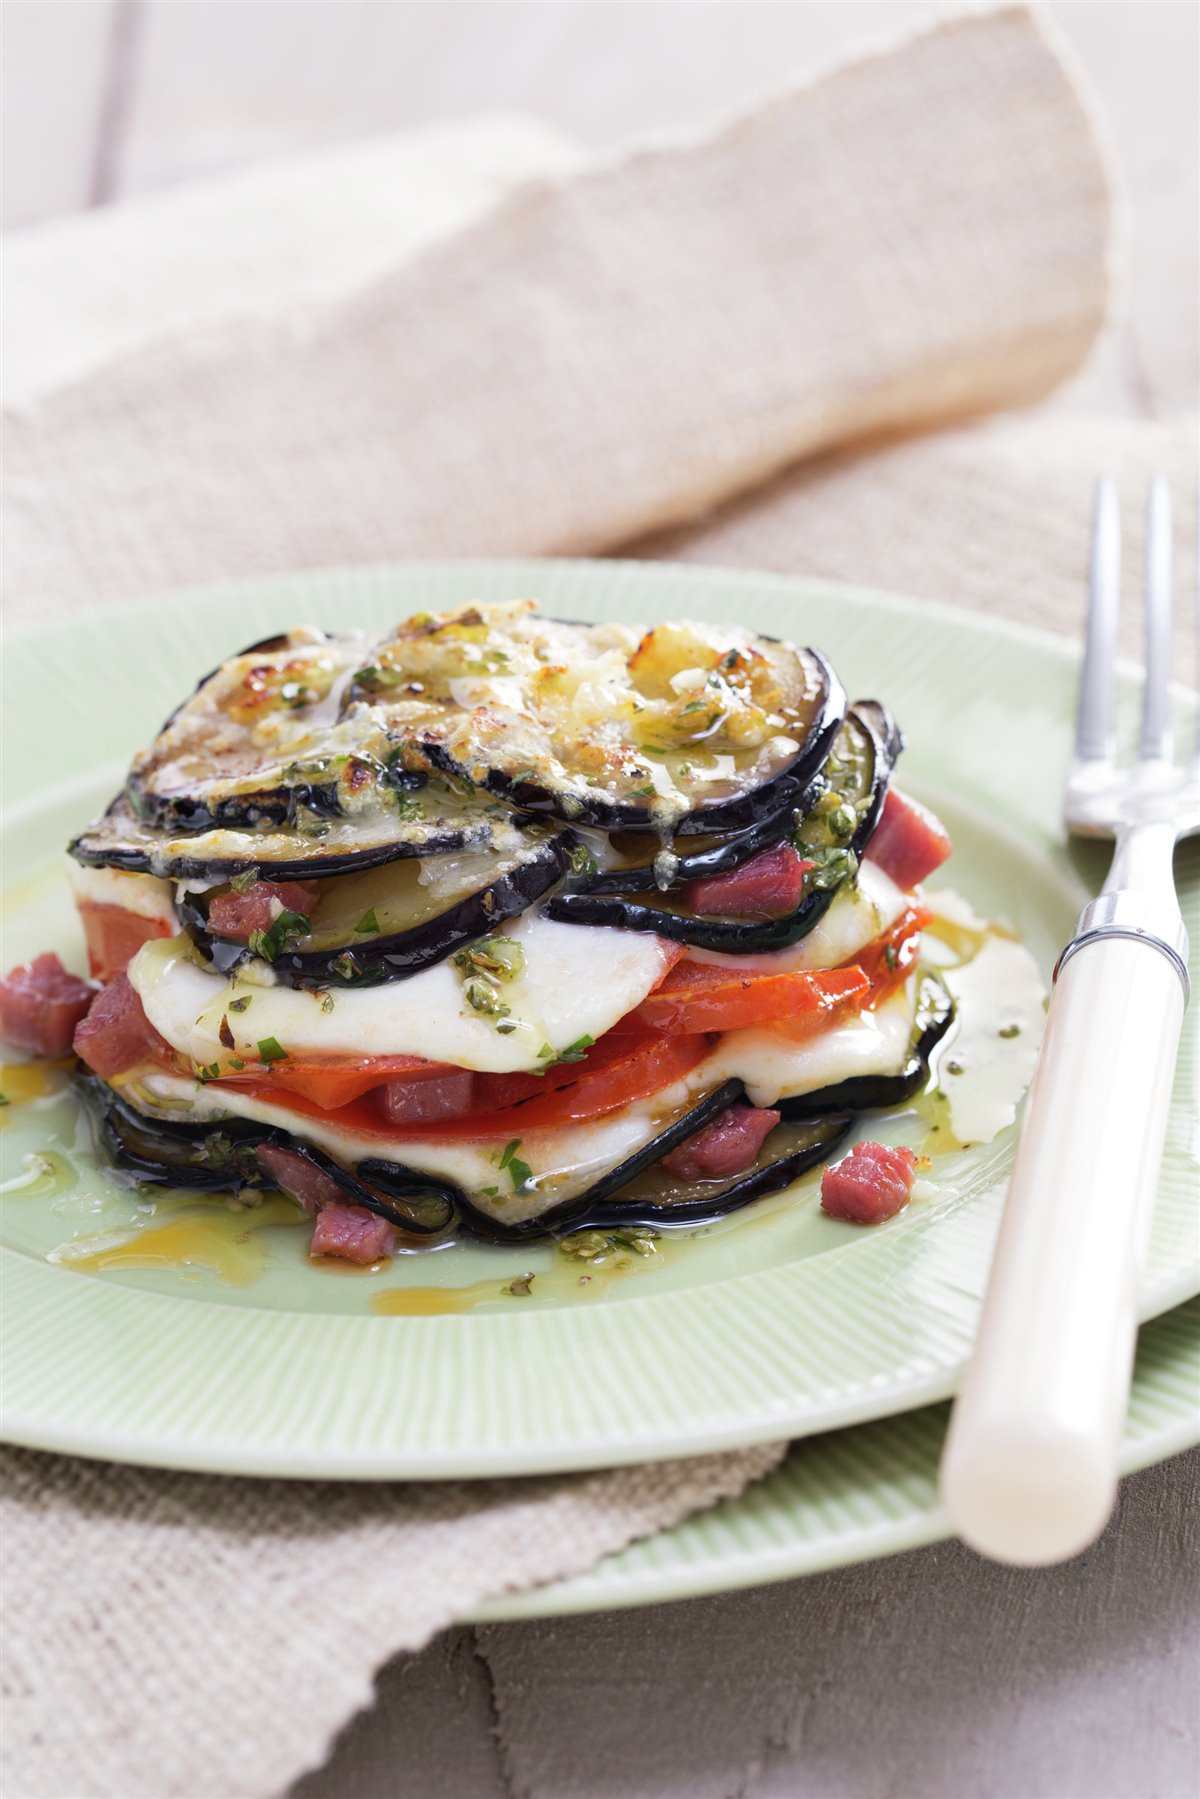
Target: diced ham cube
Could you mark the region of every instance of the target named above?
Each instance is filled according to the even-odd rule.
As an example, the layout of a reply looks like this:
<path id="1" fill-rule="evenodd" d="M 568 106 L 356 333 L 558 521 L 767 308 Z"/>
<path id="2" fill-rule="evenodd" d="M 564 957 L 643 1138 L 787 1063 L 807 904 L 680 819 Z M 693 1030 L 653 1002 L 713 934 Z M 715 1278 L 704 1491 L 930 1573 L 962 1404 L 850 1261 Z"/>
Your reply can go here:
<path id="1" fill-rule="evenodd" d="M 318 1215 L 310 1247 L 310 1255 L 334 1257 L 362 1265 L 371 1264 L 392 1254 L 395 1246 L 396 1230 L 388 1221 L 365 1208 L 341 1203 L 324 1207 Z"/>
<path id="2" fill-rule="evenodd" d="M 74 1032 L 74 1051 L 94 1072 L 108 1080 L 150 1060 L 161 1063 L 171 1061 L 171 1049 L 146 1017 L 141 999 L 123 973 L 101 991 Z"/>
<path id="3" fill-rule="evenodd" d="M 779 1111 L 735 1104 L 662 1158 L 662 1166 L 684 1181 L 729 1179 L 752 1167 L 765 1139 L 780 1119 Z"/>
<path id="4" fill-rule="evenodd" d="M 739 866 L 723 873 L 691 881 L 680 890 L 686 908 L 700 916 L 746 917 L 760 915 L 784 915 L 796 910 L 803 895 L 805 874 L 812 865 L 791 844 L 781 844 L 758 853 Z"/>
<path id="5" fill-rule="evenodd" d="M 343 1190 L 330 1175 L 305 1156 L 281 1145 L 261 1144 L 255 1151 L 258 1163 L 281 1190 L 312 1214 L 318 1213 L 323 1207 L 343 1203 Z"/>
<path id="6" fill-rule="evenodd" d="M 893 787 L 888 790 L 879 822 L 867 845 L 866 859 L 876 864 L 902 889 L 909 890 L 922 881 L 948 858 L 952 850 L 950 837 L 934 813 L 917 801 Z"/>
<path id="7" fill-rule="evenodd" d="M 915 1177 L 916 1156 L 910 1148 L 869 1141 L 856 1144 L 846 1158 L 822 1172 L 821 1207 L 829 1215 L 864 1224 L 880 1223 L 898 1213 L 910 1199 Z"/>
<path id="8" fill-rule="evenodd" d="M 74 1032 L 96 997 L 97 988 L 66 971 L 56 953 L 45 952 L 29 964 L 15 968 L 0 980 L 0 1037 L 11 1046 L 35 1056 L 62 1056 L 70 1050 Z"/>
<path id="9" fill-rule="evenodd" d="M 396 1125 L 427 1123 L 463 1115 L 471 1109 L 474 1077 L 470 1071 L 464 1070 L 439 1078 L 410 1081 L 396 1080 L 386 1082 L 377 1089 L 378 1106 L 387 1122 Z"/>
<path id="10" fill-rule="evenodd" d="M 215 897 L 210 903 L 207 922 L 213 934 L 247 943 L 254 932 L 268 930 L 284 909 L 308 917 L 314 898 L 314 890 L 310 885 L 292 882 L 259 881 L 242 892 L 232 889 Z"/>
<path id="11" fill-rule="evenodd" d="M 347 1203 L 343 1190 L 332 1176 L 305 1156 L 280 1144 L 260 1144 L 255 1153 L 260 1166 L 283 1192 L 316 1217 L 309 1255 L 335 1257 L 367 1266 L 393 1253 L 397 1233 L 394 1226 L 368 1209 Z"/>

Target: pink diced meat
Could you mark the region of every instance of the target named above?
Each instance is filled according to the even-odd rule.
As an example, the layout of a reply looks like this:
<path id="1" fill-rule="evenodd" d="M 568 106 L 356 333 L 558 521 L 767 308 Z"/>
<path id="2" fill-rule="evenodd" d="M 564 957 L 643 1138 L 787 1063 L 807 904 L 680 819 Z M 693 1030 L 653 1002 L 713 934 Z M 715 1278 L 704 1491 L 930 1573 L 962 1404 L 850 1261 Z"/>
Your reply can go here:
<path id="1" fill-rule="evenodd" d="M 846 1158 L 823 1171 L 821 1186 L 821 1207 L 829 1215 L 864 1224 L 880 1223 L 898 1213 L 909 1200 L 915 1179 L 916 1156 L 911 1149 L 868 1141 L 856 1144 Z"/>
<path id="2" fill-rule="evenodd" d="M 866 859 L 877 865 L 902 889 L 909 890 L 922 881 L 948 858 L 952 849 L 950 837 L 934 813 L 917 801 L 894 788 L 888 789 L 879 823 L 866 846 Z"/>
<path id="3" fill-rule="evenodd" d="M 216 935 L 247 943 L 254 932 L 268 930 L 283 909 L 307 917 L 313 902 L 313 889 L 304 883 L 259 881 L 243 892 L 232 889 L 215 897 L 210 904 L 207 921 L 210 930 Z"/>
<path id="4" fill-rule="evenodd" d="M 342 1189 L 331 1175 L 303 1155 L 282 1145 L 262 1144 L 256 1151 L 258 1163 L 280 1189 L 316 1218 L 310 1248 L 311 1256 L 327 1256 L 367 1265 L 390 1255 L 395 1248 L 396 1228 L 367 1208 L 347 1203 Z"/>
<path id="5" fill-rule="evenodd" d="M 791 844 L 783 844 L 760 852 L 739 866 L 725 872 L 688 882 L 681 890 L 683 901 L 689 910 L 701 916 L 723 916 L 782 915 L 796 910 L 803 895 L 805 874 L 812 865 Z"/>
<path id="6" fill-rule="evenodd" d="M 396 1125 L 427 1123 L 462 1115 L 470 1110 L 474 1080 L 471 1072 L 465 1070 L 443 1077 L 412 1081 L 396 1080 L 386 1082 L 376 1090 L 378 1106 L 387 1122 Z"/>
<path id="7" fill-rule="evenodd" d="M 310 1213 L 317 1214 L 324 1206 L 343 1203 L 343 1192 L 335 1180 L 307 1157 L 282 1145 L 262 1144 L 256 1149 L 256 1157 L 259 1164 L 280 1189 Z"/>
<path id="8" fill-rule="evenodd" d="M 0 1037 L 11 1046 L 34 1056 L 63 1056 L 70 1050 L 75 1031 L 96 997 L 97 987 L 67 972 L 56 953 L 47 952 L 0 978 Z"/>
<path id="9" fill-rule="evenodd" d="M 735 1104 L 662 1158 L 662 1166 L 684 1181 L 728 1179 L 752 1167 L 765 1139 L 781 1118 L 778 1111 Z"/>
<path id="10" fill-rule="evenodd" d="M 170 1048 L 147 1018 L 139 996 L 126 975 L 121 974 L 98 994 L 74 1033 L 74 1051 L 95 1073 L 108 1080 L 149 1060 L 166 1061 L 171 1057 Z"/>
<path id="11" fill-rule="evenodd" d="M 390 1255 L 395 1247 L 396 1230 L 389 1222 L 363 1207 L 339 1203 L 323 1207 L 317 1218 L 310 1247 L 310 1255 L 335 1257 L 366 1266 Z"/>

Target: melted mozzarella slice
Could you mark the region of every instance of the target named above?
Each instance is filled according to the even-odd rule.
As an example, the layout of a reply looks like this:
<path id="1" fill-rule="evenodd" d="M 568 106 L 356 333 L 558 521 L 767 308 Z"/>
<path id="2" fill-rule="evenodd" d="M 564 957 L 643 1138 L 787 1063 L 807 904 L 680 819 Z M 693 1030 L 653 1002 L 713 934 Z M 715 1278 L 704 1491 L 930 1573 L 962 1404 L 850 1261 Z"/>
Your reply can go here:
<path id="1" fill-rule="evenodd" d="M 755 1106 L 770 1107 L 782 1098 L 800 1096 L 860 1075 L 899 1075 L 907 1060 L 914 1026 L 915 988 L 912 983 L 873 1011 L 859 1014 L 804 1042 L 791 1043 L 777 1031 L 760 1027 L 726 1033 L 702 1067 L 711 1086 L 735 1076 L 745 1083 L 748 1098 Z"/>
<path id="2" fill-rule="evenodd" d="M 587 1036 L 597 1040 L 650 993 L 666 972 L 674 951 L 654 935 L 564 924 L 527 913 L 505 930 L 525 951 L 522 974 L 502 988 L 509 1032 L 467 1005 L 461 973 L 447 960 L 402 981 L 326 995 L 219 975 L 194 959 L 183 939 L 161 940 L 143 947 L 127 972 L 153 1025 L 175 1049 L 204 1065 L 236 1055 L 247 1061 L 258 1060 L 258 1044 L 271 1036 L 292 1056 L 302 1053 L 354 1057 L 410 1055 L 486 1072 L 535 1071 L 545 1066 L 545 1045 L 558 1053 Z M 232 1050 L 219 1034 L 224 1020 L 234 1039 Z"/>
<path id="3" fill-rule="evenodd" d="M 161 920 L 174 931 L 179 928 L 174 899 L 174 887 L 171 882 L 152 875 L 81 865 L 71 860 L 67 863 L 69 883 L 77 905 L 103 906 L 119 908 L 147 919 Z"/>
<path id="4" fill-rule="evenodd" d="M 948 1055 L 942 1058 L 940 1084 L 948 1102 L 951 1130 L 963 1145 L 988 1143 L 1015 1118 L 1017 1105 L 1032 1077 L 1044 1028 L 1046 992 L 1036 962 L 1021 944 L 1003 936 L 989 935 L 976 955 L 962 966 L 941 971 L 956 1004 L 956 1030 Z"/>

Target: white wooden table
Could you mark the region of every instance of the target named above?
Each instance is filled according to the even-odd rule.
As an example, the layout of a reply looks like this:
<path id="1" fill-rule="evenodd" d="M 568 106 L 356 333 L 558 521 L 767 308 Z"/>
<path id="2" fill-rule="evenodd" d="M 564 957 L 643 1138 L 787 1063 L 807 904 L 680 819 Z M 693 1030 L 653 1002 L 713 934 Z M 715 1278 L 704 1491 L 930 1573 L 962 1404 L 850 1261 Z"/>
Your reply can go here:
<path id="1" fill-rule="evenodd" d="M 378 1706 L 349 1729 L 328 1765 L 295 1787 L 292 1799 L 375 1799 L 446 1794 L 458 1799 L 917 1799 L 1193 1799 L 1200 1790 L 1200 1589 L 1195 1585 L 1199 1451 L 1126 1482 L 1118 1517 L 1092 1554 L 1064 1568 L 1028 1575 L 986 1566 L 955 1544 L 759 1591 L 599 1617 L 457 1630 L 383 1673 Z M 5 0 L 4 217 L 9 227 L 257 158 L 487 108 L 540 113 L 574 139 L 603 149 L 647 130 L 703 125 L 768 86 L 923 17 L 921 4 L 729 3 L 390 4 L 357 0 Z M 1200 127 L 1196 109 L 1197 8 L 1188 0 L 1068 0 L 1051 8 L 1104 103 L 1133 212 L 1129 308 L 1064 405 L 1160 418 L 1196 408 Z"/>

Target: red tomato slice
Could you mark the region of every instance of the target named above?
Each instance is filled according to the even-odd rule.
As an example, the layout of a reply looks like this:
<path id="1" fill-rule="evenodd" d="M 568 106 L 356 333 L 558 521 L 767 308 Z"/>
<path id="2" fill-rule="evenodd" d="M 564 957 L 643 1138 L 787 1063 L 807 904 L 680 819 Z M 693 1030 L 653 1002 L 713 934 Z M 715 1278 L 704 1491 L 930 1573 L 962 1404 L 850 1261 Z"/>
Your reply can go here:
<path id="1" fill-rule="evenodd" d="M 929 911 L 921 907 L 911 906 L 902 912 L 888 929 L 853 955 L 850 962 L 859 968 L 870 983 L 870 997 L 866 1005 L 876 1006 L 893 993 L 907 978 L 920 953 L 922 932 L 933 916 Z"/>
<path id="2" fill-rule="evenodd" d="M 240 1089 L 265 1102 L 280 1105 L 303 1116 L 327 1118 L 353 1132 L 397 1138 L 409 1136 L 442 1141 L 505 1140 L 515 1135 L 596 1117 L 656 1092 L 687 1075 L 706 1055 L 710 1041 L 702 1036 L 665 1038 L 657 1034 L 614 1042 L 610 1035 L 600 1047 L 604 1054 L 546 1071 L 546 1076 L 476 1076 L 476 1100 L 493 1101 L 503 1093 L 507 1101 L 498 1110 L 475 1110 L 462 1118 L 404 1128 L 387 1123 L 370 1097 L 359 1097 L 337 1108 L 335 1117 L 306 1094 L 281 1085 L 282 1062 L 273 1063 L 271 1076 L 243 1077 Z M 517 1080 L 537 1089 L 528 1096 L 513 1100 Z"/>
<path id="3" fill-rule="evenodd" d="M 287 1057 L 271 1064 L 266 1082 L 262 1063 L 247 1063 L 243 1071 L 223 1070 L 218 1086 L 230 1084 L 257 1089 L 265 1086 L 273 1095 L 279 1087 L 310 1102 L 319 1111 L 332 1111 L 350 1104 L 392 1077 L 411 1081 L 439 1078 L 459 1071 L 448 1065 L 404 1055 L 386 1057 L 356 1058 Z"/>
<path id="4" fill-rule="evenodd" d="M 124 973 L 130 960 L 146 942 L 171 934 L 172 926 L 161 918 L 149 918 L 118 905 L 80 901 L 78 908 L 84 932 L 91 976 L 106 983 Z"/>
<path id="5" fill-rule="evenodd" d="M 852 966 L 836 970 L 740 973 L 735 967 L 683 961 L 671 970 L 657 989 L 622 1024 L 663 1032 L 684 1033 L 733 1030 L 782 1021 L 802 1023 L 810 1030 L 822 1028 L 832 1010 L 866 998 L 871 986 L 866 976 Z"/>

